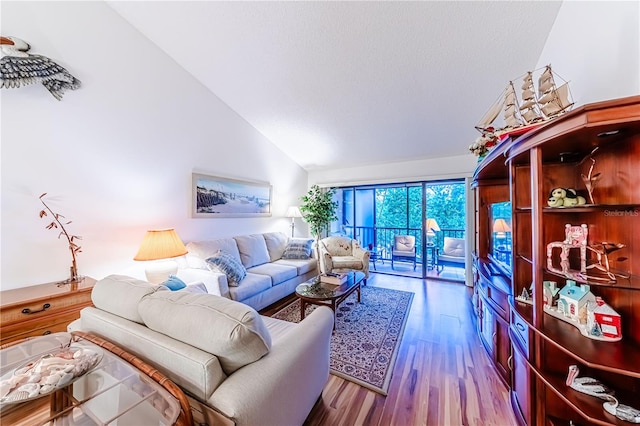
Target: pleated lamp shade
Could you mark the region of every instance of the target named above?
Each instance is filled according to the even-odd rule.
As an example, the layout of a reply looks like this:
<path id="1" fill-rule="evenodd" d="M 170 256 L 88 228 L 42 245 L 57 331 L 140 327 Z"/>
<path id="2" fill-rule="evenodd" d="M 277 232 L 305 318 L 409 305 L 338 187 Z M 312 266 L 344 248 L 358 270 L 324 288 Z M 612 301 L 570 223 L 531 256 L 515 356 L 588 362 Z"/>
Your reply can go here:
<path id="1" fill-rule="evenodd" d="M 173 228 L 169 229 L 157 230 L 151 230 L 147 231 L 138 251 L 134 258 L 137 261 L 150 261 L 173 258 L 187 254 L 187 250 L 180 238 Z M 172 261 L 168 262 L 156 262 L 148 265 L 145 271 L 148 281 L 157 284 L 164 282 L 170 275 L 177 273 L 177 264 Z"/>

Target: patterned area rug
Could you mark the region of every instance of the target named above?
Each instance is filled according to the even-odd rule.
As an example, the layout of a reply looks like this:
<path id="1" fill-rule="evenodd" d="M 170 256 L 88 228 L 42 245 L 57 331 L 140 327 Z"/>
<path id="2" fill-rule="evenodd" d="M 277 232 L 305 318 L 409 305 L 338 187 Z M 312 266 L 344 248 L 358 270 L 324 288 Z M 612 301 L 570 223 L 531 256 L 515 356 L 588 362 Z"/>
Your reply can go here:
<path id="1" fill-rule="evenodd" d="M 361 385 L 386 396 L 398 351 L 414 293 L 375 287 L 364 286 L 361 290 L 361 303 L 357 303 L 357 293 L 353 294 L 339 305 L 336 315 L 336 331 L 332 334 L 330 368 L 332 374 Z M 300 322 L 300 301 L 297 299 L 273 315 L 272 317 L 292 322 Z M 318 307 L 312 304 L 306 308 L 306 316 Z"/>

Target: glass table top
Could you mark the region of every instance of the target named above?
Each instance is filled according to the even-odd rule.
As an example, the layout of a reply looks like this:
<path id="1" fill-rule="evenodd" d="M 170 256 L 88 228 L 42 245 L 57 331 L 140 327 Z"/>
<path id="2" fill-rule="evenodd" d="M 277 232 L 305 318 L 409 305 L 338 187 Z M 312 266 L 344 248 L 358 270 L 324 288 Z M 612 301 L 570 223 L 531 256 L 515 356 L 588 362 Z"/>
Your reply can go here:
<path id="1" fill-rule="evenodd" d="M 296 295 L 309 299 L 333 299 L 338 298 L 347 293 L 351 290 L 365 278 L 364 273 L 357 271 L 349 271 L 347 280 L 340 285 L 321 282 L 320 276 L 314 277 L 296 287 Z"/>

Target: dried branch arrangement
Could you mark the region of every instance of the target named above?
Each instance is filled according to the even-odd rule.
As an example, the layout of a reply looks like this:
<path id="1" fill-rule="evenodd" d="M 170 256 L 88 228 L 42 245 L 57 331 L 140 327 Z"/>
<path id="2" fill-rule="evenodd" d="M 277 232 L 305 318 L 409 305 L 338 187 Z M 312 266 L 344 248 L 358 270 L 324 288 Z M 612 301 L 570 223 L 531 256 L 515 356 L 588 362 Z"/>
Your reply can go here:
<path id="1" fill-rule="evenodd" d="M 46 227 L 46 229 L 61 229 L 57 239 L 60 239 L 63 235 L 66 239 L 72 256 L 72 264 L 70 268 L 70 277 L 66 282 L 76 283 L 82 281 L 83 277 L 79 276 L 77 266 L 76 255 L 82 251 L 80 246 L 74 241 L 83 239 L 79 236 L 69 234 L 64 225 L 69 225 L 73 221 L 66 221 L 64 224 L 61 220 L 66 219 L 63 215 L 53 212 L 51 208 L 46 203 L 44 198 L 48 193 L 43 193 L 39 198 L 45 208 L 39 212 L 40 218 L 46 217 L 50 215 L 54 218 Z"/>

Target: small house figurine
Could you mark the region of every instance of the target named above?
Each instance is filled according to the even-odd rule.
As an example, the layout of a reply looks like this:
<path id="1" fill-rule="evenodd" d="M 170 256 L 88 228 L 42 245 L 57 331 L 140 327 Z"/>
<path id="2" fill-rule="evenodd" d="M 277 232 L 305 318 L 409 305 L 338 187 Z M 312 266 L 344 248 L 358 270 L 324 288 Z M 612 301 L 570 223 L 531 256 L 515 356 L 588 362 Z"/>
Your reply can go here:
<path id="1" fill-rule="evenodd" d="M 603 336 L 611 338 L 622 338 L 621 325 L 621 316 L 599 297 L 597 297 L 596 302 L 597 306 L 594 310 L 594 322 L 599 325 Z"/>
<path id="2" fill-rule="evenodd" d="M 543 302 L 544 306 L 549 307 L 554 307 L 557 301 L 558 295 L 560 290 L 557 286 L 557 283 L 554 281 L 543 281 Z"/>
<path id="3" fill-rule="evenodd" d="M 590 285 L 584 285 L 577 286 L 575 281 L 571 280 L 566 280 L 566 286 L 562 288 L 558 294 L 558 311 L 562 313 L 567 317 L 575 321 L 580 321 L 580 317 L 582 316 L 585 323 L 587 318 L 586 311 L 587 302 L 595 300 L 595 296 L 590 292 Z"/>

